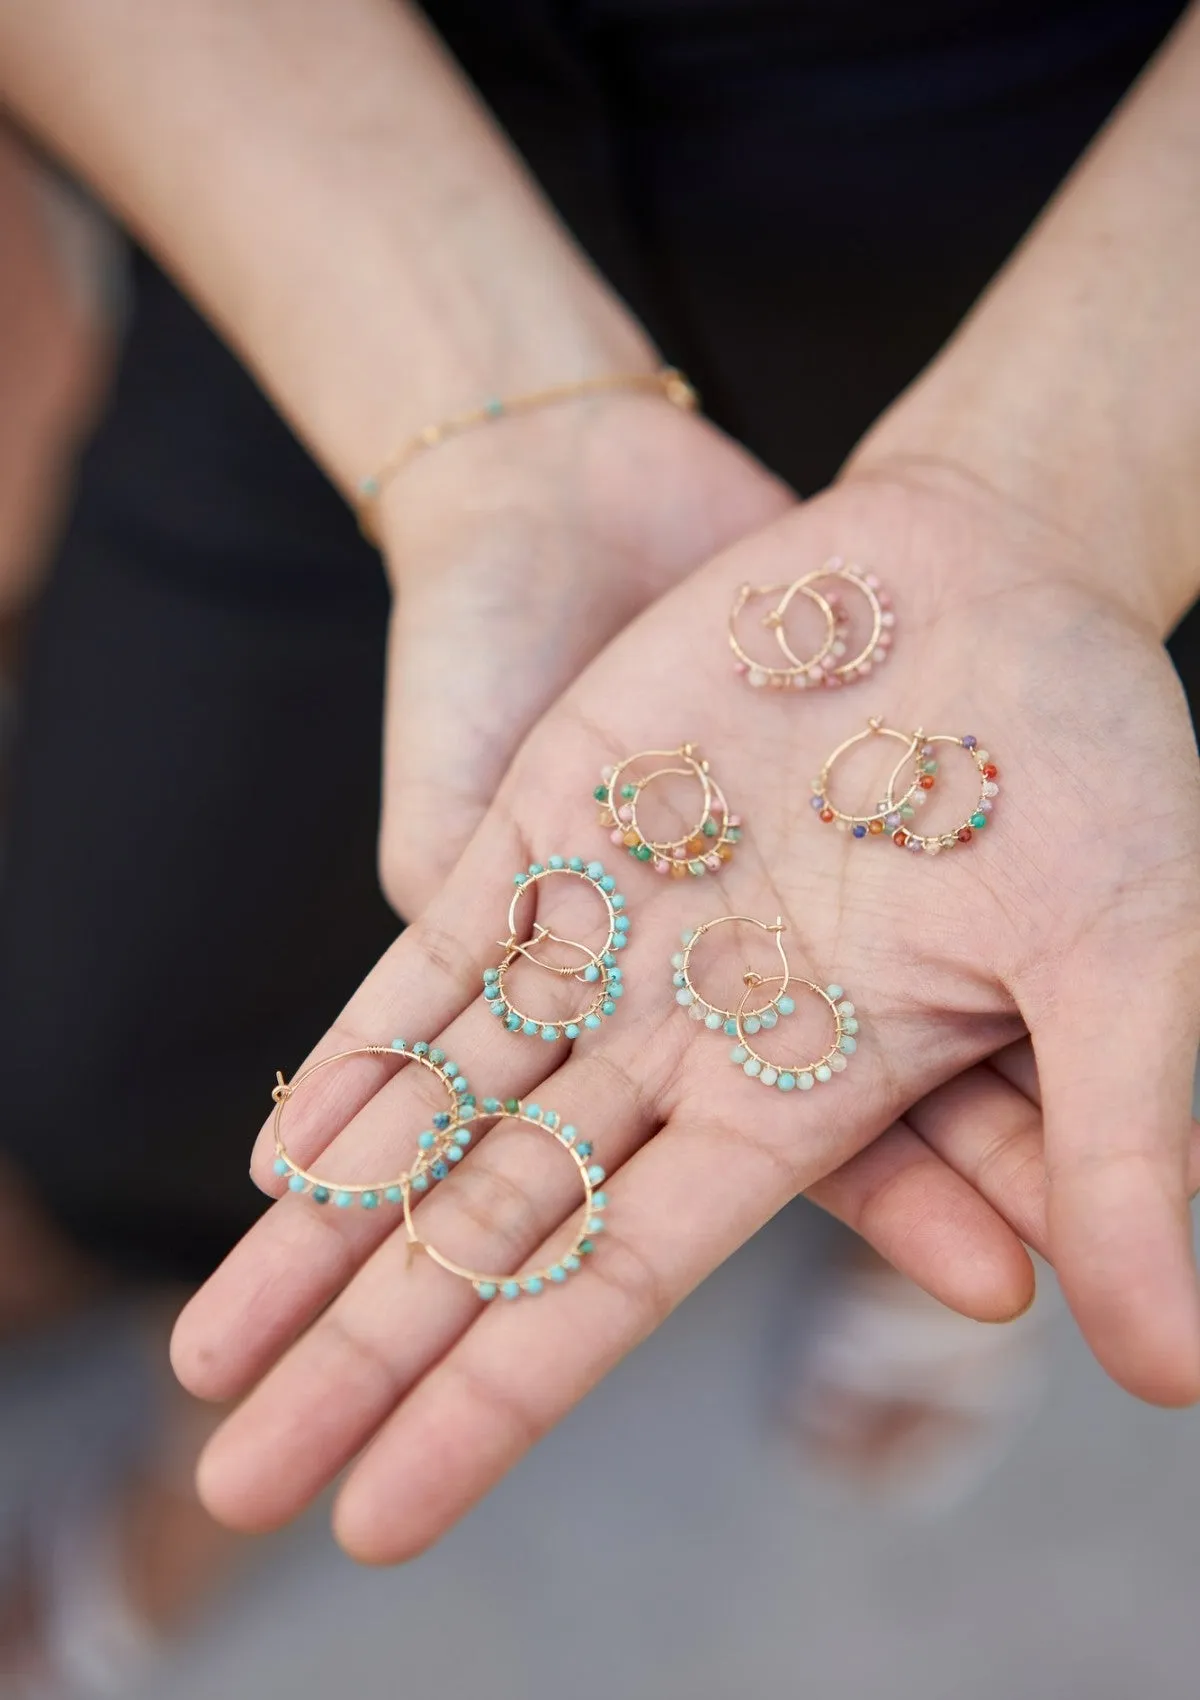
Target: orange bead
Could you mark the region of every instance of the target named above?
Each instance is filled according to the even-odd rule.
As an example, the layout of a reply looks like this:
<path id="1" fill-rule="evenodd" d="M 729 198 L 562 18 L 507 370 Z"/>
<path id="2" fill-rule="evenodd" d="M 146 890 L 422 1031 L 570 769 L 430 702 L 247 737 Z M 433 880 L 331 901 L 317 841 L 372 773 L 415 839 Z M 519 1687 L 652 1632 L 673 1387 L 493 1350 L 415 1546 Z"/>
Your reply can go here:
<path id="1" fill-rule="evenodd" d="M 964 826 L 958 830 L 956 835 L 959 842 L 964 843 L 970 842 L 973 836 L 972 829 L 968 826 Z"/>
<path id="2" fill-rule="evenodd" d="M 677 879 L 685 877 L 687 871 L 686 864 L 682 862 L 673 861 L 670 866 L 670 877 Z"/>
<path id="3" fill-rule="evenodd" d="M 869 832 L 872 834 L 881 834 L 884 829 L 882 820 L 873 820 L 869 822 Z"/>
<path id="4" fill-rule="evenodd" d="M 724 843 L 718 846 L 716 853 L 722 862 L 727 862 L 732 858 L 733 852 L 732 846 Z"/>
<path id="5" fill-rule="evenodd" d="M 623 844 L 628 848 L 634 848 L 641 842 L 639 834 L 636 831 L 630 830 L 623 835 Z"/>
<path id="6" fill-rule="evenodd" d="M 892 840 L 898 847 L 903 847 L 907 844 L 909 835 L 904 829 L 899 829 L 892 834 Z"/>
<path id="7" fill-rule="evenodd" d="M 924 775 L 919 779 L 919 784 L 922 789 L 926 791 L 932 790 L 935 785 L 935 778 L 931 775 Z"/>
<path id="8" fill-rule="evenodd" d="M 707 848 L 705 841 L 702 836 L 697 835 L 688 840 L 685 847 L 689 856 L 694 857 L 701 855 Z"/>
<path id="9" fill-rule="evenodd" d="M 993 764 L 987 763 L 982 770 L 985 778 L 990 781 L 996 779 L 998 775 L 998 768 Z"/>
<path id="10" fill-rule="evenodd" d="M 821 810 L 819 817 L 823 822 L 828 823 L 832 822 L 834 818 L 833 811 L 827 808 Z"/>

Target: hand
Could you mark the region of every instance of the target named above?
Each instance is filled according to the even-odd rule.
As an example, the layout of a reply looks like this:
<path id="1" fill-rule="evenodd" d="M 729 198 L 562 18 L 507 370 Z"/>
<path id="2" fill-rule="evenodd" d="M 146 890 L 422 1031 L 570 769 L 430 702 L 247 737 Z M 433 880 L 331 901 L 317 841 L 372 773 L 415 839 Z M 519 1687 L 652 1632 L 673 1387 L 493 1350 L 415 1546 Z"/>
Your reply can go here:
<path id="1" fill-rule="evenodd" d="M 385 773 L 380 853 L 381 878 L 391 903 L 407 918 L 419 913 L 459 859 L 528 730 L 613 636 L 654 600 L 720 550 L 787 510 L 793 498 L 746 453 L 699 416 L 677 410 L 661 398 L 616 393 L 568 403 L 470 432 L 413 461 L 389 489 L 384 507 L 386 553 L 395 593 L 385 716 Z"/>
<path id="2" fill-rule="evenodd" d="M 902 475 L 851 480 L 736 546 L 667 596 L 606 651 L 533 732 L 447 887 L 368 978 L 316 1053 L 420 1029 L 454 1049 L 482 1091 L 538 1097 L 586 1130 L 610 1176 L 610 1229 L 598 1254 L 562 1292 L 495 1308 L 407 1248 L 387 1213 L 332 1214 L 286 1196 L 232 1254 L 180 1319 L 174 1361 L 186 1385 L 206 1398 L 248 1397 L 207 1451 L 201 1488 L 217 1516 L 251 1529 L 287 1520 L 356 1456 L 334 1512 L 339 1539 L 363 1560 L 394 1561 L 432 1542 L 706 1274 L 799 1190 L 814 1189 L 864 1227 L 883 1221 L 879 1248 L 948 1301 L 996 1319 L 1023 1308 L 1033 1285 L 1018 1235 L 1053 1259 L 1086 1335 L 1107 1369 L 1141 1397 L 1178 1404 L 1200 1395 L 1200 1327 L 1186 1207 L 1191 1075 L 1197 1040 L 1200 783 L 1183 697 L 1157 640 L 1124 605 L 1088 590 L 1069 543 L 965 485 Z M 702 746 L 748 824 L 744 844 L 719 878 L 676 885 L 612 854 L 634 923 L 620 1012 L 570 1051 L 504 1033 L 476 994 L 519 867 L 554 850 L 604 853 L 589 796 L 600 766 L 621 754 L 688 738 Z M 845 1077 L 810 1097 L 763 1090 L 730 1064 L 727 1044 L 679 1015 L 667 967 L 682 925 L 729 911 L 788 918 L 794 969 L 850 987 L 862 1018 L 862 1044 Z M 891 721 L 984 736 L 1006 783 L 987 834 L 935 862 L 853 842 L 812 820 L 808 782 L 833 744 L 883 710 Z M 736 584 L 785 580 L 836 551 L 875 564 L 896 596 L 899 638 L 885 672 L 848 692 L 782 698 L 750 692 L 730 671 L 723 626 Z M 568 1168 L 500 1124 L 420 1209 L 430 1239 L 471 1232 L 475 1263 L 525 1258 L 572 1210 Z M 412 1068 L 373 1091 L 334 1084 L 295 1107 L 294 1149 L 351 1178 L 428 1110 Z M 265 1136 L 253 1164 L 260 1185 L 277 1191 Z M 1045 1117 L 1044 1145 L 1024 1027 L 1031 1032 Z"/>

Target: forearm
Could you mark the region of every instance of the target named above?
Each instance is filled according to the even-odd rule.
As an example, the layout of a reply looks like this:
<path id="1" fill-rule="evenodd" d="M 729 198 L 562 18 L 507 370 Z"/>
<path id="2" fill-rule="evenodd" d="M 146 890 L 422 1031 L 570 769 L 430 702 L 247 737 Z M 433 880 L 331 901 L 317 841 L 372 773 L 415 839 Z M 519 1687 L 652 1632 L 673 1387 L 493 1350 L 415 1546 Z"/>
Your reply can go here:
<path id="1" fill-rule="evenodd" d="M 851 465 L 862 471 L 893 460 L 947 463 L 1050 521 L 1068 543 L 1085 547 L 1088 571 L 1167 630 L 1200 590 L 1200 63 L 1200 9 L 1194 8 L 944 353 L 868 436 Z"/>
<path id="2" fill-rule="evenodd" d="M 407 434 L 480 398 L 654 361 L 643 334 L 570 241 L 466 83 L 419 18 L 395 0 L 55 0 L 13 0 L 0 11 L 0 96 L 119 211 L 238 348 L 331 475 L 347 493 Z"/>

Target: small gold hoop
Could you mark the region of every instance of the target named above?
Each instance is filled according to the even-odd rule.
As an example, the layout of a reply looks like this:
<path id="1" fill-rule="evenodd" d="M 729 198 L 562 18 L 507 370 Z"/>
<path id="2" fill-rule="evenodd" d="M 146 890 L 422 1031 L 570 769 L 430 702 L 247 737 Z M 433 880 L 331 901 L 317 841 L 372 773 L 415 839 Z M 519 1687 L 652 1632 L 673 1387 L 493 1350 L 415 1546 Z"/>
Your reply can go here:
<path id="1" fill-rule="evenodd" d="M 467 1081 L 441 1049 L 423 1042 L 412 1045 L 398 1038 L 390 1045 L 376 1044 L 343 1051 L 318 1060 L 288 1083 L 280 1071 L 271 1094 L 276 1106 L 273 1124 L 276 1175 L 287 1178 L 288 1191 L 308 1195 L 315 1203 L 347 1208 L 356 1203 L 369 1210 L 383 1203 L 402 1203 L 410 1188 L 425 1191 L 432 1180 L 444 1179 L 450 1162 L 459 1160 L 462 1154 L 458 1133 L 476 1106 Z M 415 1063 L 434 1076 L 446 1090 L 450 1109 L 434 1116 L 432 1127 L 418 1137 L 418 1156 L 412 1167 L 378 1181 L 339 1184 L 296 1162 L 289 1154 L 283 1136 L 284 1108 L 299 1088 L 317 1072 L 333 1064 L 359 1056 L 385 1057 Z"/>
<path id="2" fill-rule="evenodd" d="M 988 825 L 999 788 L 998 770 L 986 750 L 980 750 L 975 735 L 925 734 L 917 733 L 919 784 L 927 790 L 933 788 L 937 771 L 936 745 L 950 744 L 967 750 L 979 775 L 979 794 L 974 808 L 956 828 L 941 834 L 920 834 L 901 823 L 891 836 L 898 847 L 933 855 L 968 844 Z M 897 767 L 889 784 L 889 798 L 893 793 L 894 783 L 898 775 Z"/>
<path id="3" fill-rule="evenodd" d="M 834 578 L 857 589 L 867 602 L 872 622 L 870 635 L 857 654 L 826 669 L 822 683 L 827 687 L 835 687 L 864 677 L 886 660 L 891 645 L 894 622 L 888 593 L 882 589 L 878 577 L 834 556 L 821 567 L 796 580 L 786 590 L 771 618 L 779 647 L 787 660 L 794 663 L 798 661 L 788 643 L 784 620 L 787 610 L 797 593 L 813 594 L 812 585 L 828 578 Z"/>
<path id="4" fill-rule="evenodd" d="M 844 740 L 827 757 L 817 778 L 813 779 L 811 804 L 821 822 L 849 829 L 853 838 L 860 839 L 897 830 L 913 812 L 911 804 L 916 793 L 924 800 L 922 763 L 918 751 L 924 736 L 922 732 L 902 733 L 884 725 L 874 716 L 865 729 Z M 886 795 L 874 811 L 858 814 L 844 811 L 834 803 L 830 794 L 830 776 L 837 761 L 852 748 L 865 741 L 877 737 L 891 738 L 904 743 L 905 749 L 889 777 Z M 914 762 L 912 781 L 907 790 L 898 798 L 895 793 L 895 786 L 902 767 L 910 760 Z"/>
<path id="5" fill-rule="evenodd" d="M 735 1034 L 737 1041 L 730 1053 L 730 1058 L 747 1076 L 785 1092 L 811 1090 L 815 1084 L 827 1082 L 847 1067 L 847 1059 L 857 1048 L 858 1023 L 853 1003 L 846 999 L 843 988 L 835 983 L 824 988 L 802 977 L 790 974 L 766 982 L 752 971 L 746 971 L 745 980 L 747 989 L 735 1015 Z M 792 984 L 809 990 L 825 1004 L 832 1015 L 835 1029 L 833 1043 L 815 1060 L 802 1063 L 774 1064 L 755 1050 L 749 1039 L 751 1018 L 745 1007 L 747 1000 L 765 983 L 780 985 L 781 994 L 787 994 Z"/>
<path id="6" fill-rule="evenodd" d="M 731 1036 L 736 1034 L 736 1011 L 713 1004 L 700 995 L 691 977 L 691 955 L 696 946 L 705 935 L 720 925 L 739 922 L 773 935 L 783 975 L 787 975 L 788 963 L 782 940 L 785 926 L 780 916 L 771 924 L 745 915 L 726 915 L 707 922 L 694 929 L 685 929 L 681 936 L 684 949 L 672 957 L 676 1001 L 692 1020 L 702 1021 L 710 1031 L 723 1030 Z M 780 1015 L 790 1013 L 788 1009 L 779 1009 L 777 1000 L 771 998 L 759 1008 L 747 1013 L 747 1018 L 756 1021 L 755 1031 L 761 1026 L 769 1029 L 775 1026 Z"/>
<path id="7" fill-rule="evenodd" d="M 822 685 L 832 664 L 834 648 L 840 641 L 845 622 L 839 618 L 833 606 L 823 595 L 806 584 L 754 586 L 745 583 L 740 586 L 728 619 L 728 641 L 735 660 L 735 669 L 753 688 L 792 689 L 801 690 Z M 801 593 L 814 603 L 826 619 L 825 639 L 813 655 L 802 661 L 789 654 L 787 665 L 775 666 L 756 659 L 746 651 L 739 638 L 738 623 L 748 602 L 752 599 L 783 593 L 790 590 L 791 594 Z M 775 628 L 777 637 L 783 615 L 778 604 L 763 617 L 762 625 Z"/>
<path id="8" fill-rule="evenodd" d="M 410 1246 L 424 1250 L 432 1260 L 449 1273 L 472 1284 L 479 1298 L 491 1300 L 499 1296 L 507 1300 L 540 1293 L 548 1286 L 562 1285 L 581 1267 L 582 1259 L 595 1251 L 595 1237 L 605 1230 L 604 1214 L 608 1201 L 606 1195 L 596 1190 L 605 1180 L 605 1170 L 592 1161 L 592 1147 L 588 1142 L 579 1140 L 575 1127 L 561 1124 L 558 1114 L 532 1103 L 480 1110 L 465 1119 L 467 1123 L 482 1119 L 515 1121 L 551 1135 L 570 1155 L 580 1174 L 584 1195 L 582 1217 L 567 1253 L 556 1262 L 515 1277 L 472 1270 L 446 1256 L 418 1233 L 408 1191 L 404 1197 L 404 1219 Z"/>
<path id="9" fill-rule="evenodd" d="M 616 953 L 624 947 L 629 926 L 624 897 L 615 890 L 615 880 L 598 861 L 552 856 L 546 865 L 535 863 L 514 878 L 515 889 L 508 911 L 509 937 L 499 943 L 504 954 L 498 966 L 483 970 L 483 994 L 491 1013 L 499 1018 L 510 1032 L 540 1037 L 547 1041 L 578 1038 L 583 1030 L 599 1028 L 603 1019 L 612 1014 L 624 992 L 623 975 L 616 961 Z M 517 908 L 524 892 L 550 876 L 576 879 L 593 888 L 604 904 L 608 925 L 604 943 L 594 952 L 578 941 L 566 939 L 535 922 L 531 945 L 549 940 L 581 953 L 584 960 L 578 969 L 546 963 L 517 938 Z M 515 1005 L 505 988 L 508 971 L 520 957 L 556 977 L 577 979 L 593 988 L 587 1005 L 568 1017 L 544 1022 Z"/>
<path id="10" fill-rule="evenodd" d="M 644 750 L 602 770 L 602 782 L 593 793 L 600 806 L 600 824 L 609 831 L 612 843 L 624 846 L 635 860 L 651 864 L 658 874 L 678 878 L 720 871 L 722 864 L 730 859 L 741 836 L 741 819 L 730 811 L 725 795 L 712 775 L 708 761 L 690 743 L 671 750 Z M 691 829 L 675 839 L 655 840 L 643 832 L 637 811 L 643 792 L 655 781 L 672 774 L 695 779 L 702 790 L 702 812 Z M 657 766 L 646 772 L 635 771 L 637 764 L 658 760 L 680 760 L 685 766 Z"/>

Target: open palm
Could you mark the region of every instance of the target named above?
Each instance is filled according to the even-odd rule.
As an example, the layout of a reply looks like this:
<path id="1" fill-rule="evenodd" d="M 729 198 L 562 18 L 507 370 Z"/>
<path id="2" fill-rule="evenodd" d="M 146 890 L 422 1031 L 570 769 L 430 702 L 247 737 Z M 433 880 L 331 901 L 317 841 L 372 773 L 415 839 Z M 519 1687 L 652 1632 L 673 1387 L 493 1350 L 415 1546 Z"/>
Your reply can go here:
<path id="1" fill-rule="evenodd" d="M 1052 1255 L 1092 1347 L 1117 1378 L 1145 1397 L 1176 1403 L 1200 1393 L 1200 1327 L 1186 1211 L 1191 1071 L 1199 1023 L 1200 780 L 1184 704 L 1160 646 L 1130 612 L 1093 594 L 1053 539 L 969 493 L 866 478 L 849 482 L 728 550 L 649 610 L 598 659 L 534 729 L 447 886 L 373 971 L 315 1054 L 407 1034 L 451 1048 L 481 1092 L 538 1099 L 584 1130 L 608 1172 L 609 1231 L 581 1274 L 552 1295 L 491 1307 L 424 1258 L 410 1259 L 395 1212 L 329 1212 L 283 1197 L 184 1312 L 175 1363 L 188 1386 L 210 1398 L 249 1395 L 210 1447 L 201 1475 L 209 1505 L 229 1521 L 260 1528 L 292 1516 L 354 1457 L 335 1515 L 340 1538 L 360 1558 L 393 1561 L 433 1540 L 720 1261 L 800 1190 L 851 1187 L 895 1224 L 897 1263 L 923 1227 L 895 1206 L 909 1185 L 975 1250 L 980 1287 L 1020 1308 L 1032 1277 L 1019 1237 Z M 674 999 L 670 962 L 682 929 L 727 912 L 786 919 L 793 972 L 850 989 L 862 1027 L 848 1071 L 811 1093 L 768 1091 L 730 1063 L 730 1040 L 686 1019 Z M 556 853 L 600 857 L 618 876 L 632 924 L 618 1012 L 572 1047 L 508 1034 L 478 996 L 481 969 L 496 961 L 515 870 Z M 825 753 L 876 713 L 895 726 L 980 735 L 1001 767 L 1005 787 L 986 833 L 936 860 L 838 834 L 814 821 L 809 787 Z M 724 623 L 737 584 L 785 582 L 834 553 L 873 563 L 895 595 L 899 637 L 888 667 L 849 691 L 751 693 L 730 669 Z M 701 747 L 747 826 L 744 842 L 718 876 L 666 881 L 612 847 L 597 828 L 592 788 L 604 763 L 688 740 Z M 466 1242 L 474 1267 L 520 1267 L 573 1211 L 572 1166 L 502 1122 L 418 1209 L 422 1234 Z M 318 1085 L 295 1111 L 295 1151 L 352 1180 L 435 1107 L 416 1071 L 376 1064 Z M 255 1178 L 277 1191 L 267 1137 L 256 1151 Z"/>

